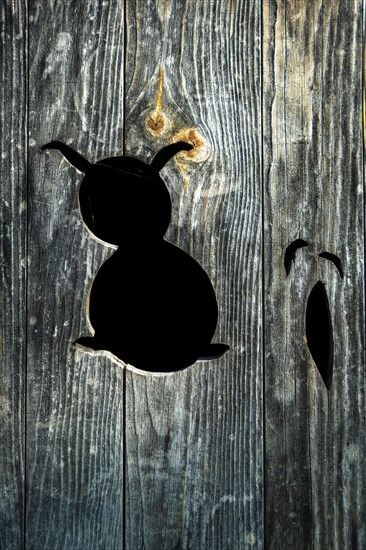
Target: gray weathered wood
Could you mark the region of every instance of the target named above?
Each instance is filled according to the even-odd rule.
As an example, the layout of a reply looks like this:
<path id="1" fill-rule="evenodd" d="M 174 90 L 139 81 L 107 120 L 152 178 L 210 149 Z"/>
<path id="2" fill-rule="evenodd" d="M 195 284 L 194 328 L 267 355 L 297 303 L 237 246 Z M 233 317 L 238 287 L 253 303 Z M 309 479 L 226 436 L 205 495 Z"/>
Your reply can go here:
<path id="1" fill-rule="evenodd" d="M 230 344 L 232 350 L 219 360 L 196 364 L 182 372 L 158 377 L 128 369 L 126 384 L 126 454 L 127 458 L 126 495 L 126 546 L 131 549 L 226 548 L 261 548 L 263 543 L 262 412 L 261 227 L 260 132 L 260 4 L 251 2 L 165 2 L 151 0 L 144 2 L 127 2 L 126 116 L 126 152 L 147 160 L 164 145 L 178 139 L 192 140 L 196 146 L 192 161 L 175 160 L 162 173 L 173 200 L 173 220 L 166 237 L 196 258 L 210 276 L 217 294 L 220 318 L 215 340 Z"/>
<path id="2" fill-rule="evenodd" d="M 82 176 L 56 152 L 40 152 L 41 145 L 56 139 L 70 143 L 92 162 L 119 152 L 123 146 L 123 69 L 124 33 L 123 6 L 95 0 L 85 4 L 50 2 L 32 2 L 30 16 L 30 85 L 29 242 L 28 325 L 27 446 L 27 502 L 26 547 L 35 549 L 122 549 L 123 532 L 123 366 L 104 352 L 93 355 L 75 350 L 72 345 L 74 339 L 88 332 L 86 317 L 86 301 L 88 290 L 99 266 L 112 252 L 111 248 L 94 238 L 81 222 L 76 193 Z"/>
<path id="3" fill-rule="evenodd" d="M 159 0 L 116 2 L 91 0 L 83 4 L 34 1 L 27 6 L 23 1 L 2 3 L 0 66 L 2 70 L 0 91 L 2 156 L 0 301 L 2 309 L 0 363 L 0 548 L 55 549 L 274 549 L 362 549 L 366 547 L 366 480 L 364 203 L 365 196 L 362 160 L 362 0 L 230 2 L 215 0 L 194 3 Z M 173 201 L 173 220 L 166 237 L 196 258 L 211 277 L 221 310 L 215 340 L 228 343 L 232 349 L 219 360 L 196 364 L 183 371 L 165 375 L 148 374 L 124 365 L 107 352 L 86 352 L 71 346 L 74 339 L 88 332 L 86 306 L 88 291 L 98 268 L 114 249 L 93 237 L 80 220 L 76 193 L 82 176 L 56 152 L 40 152 L 41 145 L 55 138 L 70 144 L 92 161 L 126 152 L 148 161 L 162 146 L 180 138 L 194 143 L 194 151 L 174 159 L 162 172 Z M 331 389 L 326 388 L 305 342 L 305 307 L 312 288 L 319 279 L 324 282 L 329 298 L 335 346 L 334 373 Z M 286 246 L 299 237 L 310 245 L 298 251 L 288 277 L 283 264 Z M 325 250 L 339 256 L 344 266 L 342 279 L 333 264 L 318 255 Z"/>
<path id="4" fill-rule="evenodd" d="M 265 322 L 266 516 L 267 548 L 361 549 L 366 547 L 366 521 L 365 485 L 366 481 L 365 412 L 365 337 L 364 250 L 362 153 L 362 1 L 343 2 L 339 1 L 263 2 L 264 56 L 263 60 L 265 227 Z M 333 384 L 328 392 L 317 370 L 305 342 L 305 306 L 311 289 L 319 279 L 326 285 L 333 327 L 335 352 Z M 290 275 L 286 277 L 283 261 L 286 247 L 297 238 L 305 239 L 310 246 L 298 251 Z M 340 278 L 334 265 L 317 255 L 324 250 L 339 256 L 344 266 L 344 279 Z"/>
<path id="5" fill-rule="evenodd" d="M 1 142 L 0 243 L 0 303 L 1 315 L 0 338 L 0 549 L 9 550 L 21 548 L 23 541 L 24 506 L 24 387 L 26 330 L 25 315 L 26 220 L 27 212 L 26 201 L 27 129 L 27 32 L 22 23 L 28 14 L 25 2 L 2 2 L 1 8 L 0 65 L 1 70 L 0 99 L 1 120 L 0 124 Z"/>

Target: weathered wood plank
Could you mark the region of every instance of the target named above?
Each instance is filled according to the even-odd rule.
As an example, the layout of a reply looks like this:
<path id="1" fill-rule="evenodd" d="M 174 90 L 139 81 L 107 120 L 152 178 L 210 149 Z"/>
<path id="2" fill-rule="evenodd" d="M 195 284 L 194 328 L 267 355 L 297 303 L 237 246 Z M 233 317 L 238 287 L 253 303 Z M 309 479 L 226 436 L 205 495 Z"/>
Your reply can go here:
<path id="1" fill-rule="evenodd" d="M 99 266 L 112 252 L 111 248 L 94 238 L 81 222 L 77 199 L 77 190 L 82 176 L 55 151 L 40 152 L 41 145 L 56 139 L 69 143 L 92 162 L 116 153 L 123 148 L 123 67 L 124 33 L 123 6 L 97 0 L 85 4 L 32 2 L 30 16 L 30 163 L 29 167 L 30 247 L 28 321 L 29 325 L 27 407 L 27 549 L 82 549 L 123 548 L 123 367 L 106 353 L 91 354 L 73 349 L 72 342 L 79 336 L 88 334 L 86 315 L 87 293 Z"/>
<path id="2" fill-rule="evenodd" d="M 26 332 L 25 287 L 26 247 L 27 143 L 27 29 L 23 22 L 27 20 L 27 7 L 25 2 L 2 2 L 1 8 L 0 64 L 1 76 L 0 90 L 1 134 L 0 255 L 1 259 L 0 272 L 0 299 L 1 317 L 0 340 L 0 548 L 8 550 L 21 548 L 23 543 L 24 507 L 24 388 Z"/>
<path id="3" fill-rule="evenodd" d="M 127 458 L 126 511 L 126 546 L 131 548 L 261 548 L 263 543 L 262 448 L 261 234 L 260 118 L 260 5 L 252 2 L 166 2 L 151 0 L 144 2 L 127 2 L 126 152 L 147 160 L 165 144 L 180 139 L 191 139 L 196 146 L 192 161 L 174 160 L 162 172 L 172 197 L 173 219 L 166 236 L 168 240 L 180 246 L 198 260 L 210 276 L 217 294 L 220 318 L 215 340 L 230 344 L 232 350 L 218 360 L 197 364 L 179 373 L 160 376 L 128 370 L 126 384 L 126 454 Z"/>
<path id="4" fill-rule="evenodd" d="M 76 355 L 70 354 L 67 361 L 60 359 L 58 368 L 67 372 L 58 373 L 52 372 L 40 378 L 45 387 L 47 379 L 48 401 L 35 390 L 29 395 L 37 397 L 38 410 L 28 410 L 28 435 L 35 436 L 27 445 L 27 477 L 28 481 L 26 539 L 27 548 L 97 549 L 112 548 L 121 550 L 123 538 L 123 488 L 122 477 L 123 455 L 123 370 L 102 353 L 97 356 L 78 351 Z"/>
<path id="5" fill-rule="evenodd" d="M 366 544 L 365 459 L 365 336 L 364 251 L 362 155 L 362 5 L 360 1 L 343 2 L 337 1 L 291 2 L 281 1 L 263 3 L 264 43 L 264 175 L 265 197 L 265 364 L 266 468 L 266 523 L 268 548 L 364 548 Z M 325 284 L 333 327 L 334 349 L 334 369 L 332 386 L 328 391 L 307 347 L 305 336 L 305 313 L 307 300 L 314 285 L 319 280 Z M 301 237 L 310 245 L 298 251 L 290 273 L 287 277 L 284 266 L 284 254 L 289 243 Z M 343 280 L 332 263 L 318 254 L 324 251 L 337 255 L 344 264 Z"/>

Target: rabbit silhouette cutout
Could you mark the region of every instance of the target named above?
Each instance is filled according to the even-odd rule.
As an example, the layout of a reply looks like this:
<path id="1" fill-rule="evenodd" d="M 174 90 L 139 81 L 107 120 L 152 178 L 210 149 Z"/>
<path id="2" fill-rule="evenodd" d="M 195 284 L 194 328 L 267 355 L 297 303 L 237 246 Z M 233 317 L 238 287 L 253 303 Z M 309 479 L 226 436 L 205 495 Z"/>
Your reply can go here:
<path id="1" fill-rule="evenodd" d="M 70 163 L 85 174 L 80 186 L 79 197 L 82 218 L 90 230 L 99 238 L 118 246 L 116 252 L 100 268 L 92 284 L 89 303 L 89 317 L 95 332 L 94 336 L 79 337 L 74 343 L 91 349 L 110 351 L 124 362 L 146 371 L 157 372 L 168 372 L 183 369 L 199 359 L 209 359 L 219 357 L 228 349 L 227 345 L 210 343 L 216 328 L 218 313 L 216 298 L 212 285 L 206 273 L 192 257 L 176 246 L 163 239 L 171 218 L 171 205 L 170 194 L 159 174 L 164 165 L 179 151 L 192 149 L 191 145 L 181 142 L 167 146 L 160 151 L 149 165 L 135 158 L 126 156 L 109 158 L 92 164 L 67 145 L 54 140 L 41 148 L 59 150 Z"/>

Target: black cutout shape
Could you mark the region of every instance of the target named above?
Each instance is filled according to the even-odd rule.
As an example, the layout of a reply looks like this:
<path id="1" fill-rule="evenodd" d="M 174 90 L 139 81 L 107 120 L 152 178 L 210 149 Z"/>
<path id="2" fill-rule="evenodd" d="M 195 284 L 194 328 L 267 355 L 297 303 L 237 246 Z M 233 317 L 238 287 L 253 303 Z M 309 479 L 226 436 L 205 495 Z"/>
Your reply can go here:
<path id="1" fill-rule="evenodd" d="M 230 348 L 226 345 L 210 343 L 216 328 L 218 313 L 216 298 L 212 285 L 206 273 L 195 260 L 182 250 L 163 239 L 171 218 L 171 205 L 170 194 L 159 174 L 163 166 L 179 151 L 192 149 L 192 145 L 181 142 L 167 146 L 156 155 L 150 165 L 131 157 L 113 157 L 91 164 L 70 147 L 55 140 L 41 149 L 57 149 L 79 170 L 85 173 L 79 192 L 80 209 L 84 222 L 97 237 L 118 246 L 117 252 L 101 266 L 94 280 L 90 295 L 89 317 L 95 332 L 95 336 L 78 338 L 74 343 L 96 350 L 107 350 L 125 362 L 141 369 L 156 372 L 168 372 L 185 368 L 199 359 L 217 358 Z"/>
<path id="2" fill-rule="evenodd" d="M 294 262 L 297 250 L 304 247 L 308 246 L 308 243 L 302 239 L 298 239 L 290 243 L 290 244 L 286 249 L 285 255 L 284 258 L 284 264 L 286 272 L 286 277 L 290 274 L 292 263 Z"/>
<path id="3" fill-rule="evenodd" d="M 333 371 L 333 336 L 332 325 L 327 294 L 324 284 L 319 280 L 314 286 L 310 293 L 307 303 L 306 312 L 306 337 L 309 350 L 327 389 L 330 390 L 332 381 Z"/>
<path id="4" fill-rule="evenodd" d="M 344 276 L 342 263 L 340 258 L 337 256 L 331 253 L 327 252 L 323 252 L 319 254 L 319 258 L 320 257 L 327 259 L 333 263 L 336 267 L 339 273 L 342 280 Z"/>

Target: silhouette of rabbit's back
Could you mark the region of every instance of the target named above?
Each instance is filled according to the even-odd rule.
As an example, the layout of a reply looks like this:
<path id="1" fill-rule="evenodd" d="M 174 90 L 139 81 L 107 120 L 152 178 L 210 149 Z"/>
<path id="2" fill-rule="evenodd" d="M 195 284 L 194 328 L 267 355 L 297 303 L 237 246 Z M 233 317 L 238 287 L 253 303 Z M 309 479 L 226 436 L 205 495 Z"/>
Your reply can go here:
<path id="1" fill-rule="evenodd" d="M 206 353 L 214 333 L 217 321 L 217 306 L 214 291 L 207 275 L 197 262 L 179 248 L 163 240 L 153 248 L 142 246 L 139 250 L 122 247 L 101 267 L 93 284 L 90 300 L 90 319 L 96 334 L 94 338 L 78 341 L 98 349 L 108 349 L 126 362 L 140 368 L 156 371 L 173 370 L 187 366 Z"/>
<path id="2" fill-rule="evenodd" d="M 78 338 L 75 343 L 98 350 L 108 350 L 124 361 L 144 370 L 153 371 L 171 371 L 183 368 L 193 363 L 199 358 L 210 358 L 222 355 L 229 347 L 223 344 L 211 344 L 217 321 L 217 305 L 214 290 L 208 277 L 198 263 L 181 249 L 163 240 L 171 215 L 171 204 L 169 192 L 159 174 L 160 170 L 173 155 L 182 150 L 190 150 L 192 146 L 181 142 L 172 144 L 162 149 L 154 158 L 150 165 L 131 157 L 114 157 L 92 164 L 67 145 L 54 140 L 42 149 L 59 149 L 70 162 L 85 174 L 78 195 L 83 221 L 97 237 L 120 247 L 100 269 L 91 288 L 89 316 L 96 335 Z"/>

